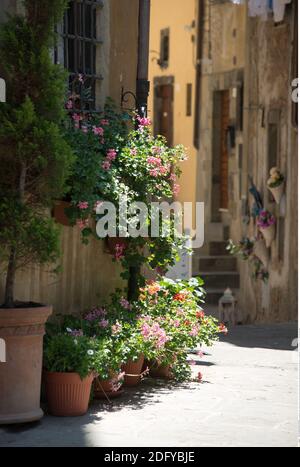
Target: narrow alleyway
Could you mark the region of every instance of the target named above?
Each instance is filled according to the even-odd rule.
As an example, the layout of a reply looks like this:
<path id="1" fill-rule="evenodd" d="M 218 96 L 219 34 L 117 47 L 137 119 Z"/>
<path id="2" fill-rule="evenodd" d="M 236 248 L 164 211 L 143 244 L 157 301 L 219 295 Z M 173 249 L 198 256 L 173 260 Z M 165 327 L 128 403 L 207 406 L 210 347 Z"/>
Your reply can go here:
<path id="1" fill-rule="evenodd" d="M 88 415 L 82 418 L 68 419 L 45 417 L 41 423 L 31 426 L 0 428 L 0 446 L 83 446 L 128 447 L 132 446 L 159 447 L 254 447 L 258 446 L 275 447 L 296 447 L 298 430 L 297 421 L 297 353 L 293 351 L 292 341 L 297 335 L 297 324 L 235 327 L 224 340 L 208 351 L 211 355 L 206 356 L 194 369 L 203 373 L 205 382 L 201 385 L 194 383 L 178 387 L 158 381 L 145 380 L 140 388 L 115 401 L 112 409 L 101 406 L 98 401 L 94 403 Z"/>

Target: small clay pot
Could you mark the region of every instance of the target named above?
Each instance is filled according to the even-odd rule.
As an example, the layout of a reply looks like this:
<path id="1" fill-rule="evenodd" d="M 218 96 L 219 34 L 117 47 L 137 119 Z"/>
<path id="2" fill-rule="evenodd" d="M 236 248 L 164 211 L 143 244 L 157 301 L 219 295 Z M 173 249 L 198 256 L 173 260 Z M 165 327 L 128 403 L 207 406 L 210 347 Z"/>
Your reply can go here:
<path id="1" fill-rule="evenodd" d="M 141 379 L 142 370 L 144 362 L 144 355 L 140 355 L 139 359 L 135 361 L 129 360 L 122 368 L 125 373 L 124 380 L 124 385 L 127 386 L 136 386 L 140 383 Z"/>

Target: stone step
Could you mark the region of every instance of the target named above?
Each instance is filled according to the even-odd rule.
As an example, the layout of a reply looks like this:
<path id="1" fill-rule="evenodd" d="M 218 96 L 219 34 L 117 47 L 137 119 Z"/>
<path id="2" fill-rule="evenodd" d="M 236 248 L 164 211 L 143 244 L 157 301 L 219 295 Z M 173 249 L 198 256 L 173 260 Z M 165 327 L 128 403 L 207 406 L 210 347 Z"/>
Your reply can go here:
<path id="1" fill-rule="evenodd" d="M 193 258 L 193 270 L 195 274 L 199 271 L 216 272 L 228 271 L 228 272 L 232 271 L 233 272 L 237 271 L 237 258 L 232 256 L 207 256 L 199 257 L 200 256 Z"/>
<path id="2" fill-rule="evenodd" d="M 209 243 L 209 254 L 212 256 L 218 256 L 216 255 L 223 256 L 229 256 L 229 252 L 226 249 L 228 242 L 225 241 L 215 242 L 214 241 Z"/>
<path id="3" fill-rule="evenodd" d="M 207 287 L 209 288 L 205 288 L 207 293 L 205 300 L 205 303 L 209 305 L 218 305 L 219 299 L 223 296 L 225 289 L 221 288 L 211 288 Z M 233 294 L 236 298 L 238 295 L 238 289 L 231 289 L 233 293 Z M 205 307 L 205 305 L 202 306 Z"/>
<path id="4" fill-rule="evenodd" d="M 223 289 L 223 292 L 227 288 L 233 288 L 238 289 L 240 285 L 240 277 L 238 272 L 210 272 L 207 271 L 199 273 L 200 277 L 204 280 L 204 288 L 211 288 L 209 287 Z"/>

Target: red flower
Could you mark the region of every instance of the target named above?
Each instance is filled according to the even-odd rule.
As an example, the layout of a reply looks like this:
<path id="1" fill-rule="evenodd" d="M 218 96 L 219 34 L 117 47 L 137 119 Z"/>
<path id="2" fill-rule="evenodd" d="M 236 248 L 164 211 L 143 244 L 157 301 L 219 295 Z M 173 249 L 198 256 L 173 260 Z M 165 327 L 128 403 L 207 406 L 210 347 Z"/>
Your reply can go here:
<path id="1" fill-rule="evenodd" d="M 228 334 L 228 330 L 226 326 L 224 324 L 220 324 L 219 327 L 219 332 L 224 334 L 226 335 Z"/>
<path id="2" fill-rule="evenodd" d="M 196 318 L 199 319 L 203 319 L 205 316 L 205 314 L 203 310 L 199 309 L 196 313 Z"/>
<path id="3" fill-rule="evenodd" d="M 179 293 L 175 294 L 173 298 L 175 301 L 184 302 L 186 299 L 186 294 L 182 293 Z"/>

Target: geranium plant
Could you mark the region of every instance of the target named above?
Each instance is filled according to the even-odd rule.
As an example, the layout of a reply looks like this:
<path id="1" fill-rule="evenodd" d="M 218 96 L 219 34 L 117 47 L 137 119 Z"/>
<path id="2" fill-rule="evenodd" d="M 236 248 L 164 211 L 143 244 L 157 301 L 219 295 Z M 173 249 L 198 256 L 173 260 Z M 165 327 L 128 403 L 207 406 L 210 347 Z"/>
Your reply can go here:
<path id="1" fill-rule="evenodd" d="M 116 234 L 118 240 L 114 242 L 113 260 L 122 263 L 124 269 L 123 278 L 129 279 L 129 271 L 133 266 L 138 272 L 144 263 L 148 263 L 151 269 L 159 268 L 163 272 L 178 259 L 178 248 L 185 243 L 185 239 L 177 237 L 174 233 L 175 216 L 172 212 L 169 220 L 164 220 L 164 229 L 169 228 L 169 235 L 151 236 L 152 219 L 150 206 L 152 201 L 160 201 L 173 198 L 178 192 L 179 186 L 177 181 L 180 174 L 178 163 L 186 158 L 184 147 L 168 148 L 164 137 L 154 137 L 151 133 L 149 119 L 135 116 L 129 119 L 129 114 L 117 112 L 110 102 L 106 107 L 104 114 L 95 117 L 74 112 L 74 104 L 71 98 L 68 105 L 72 107 L 71 120 L 72 124 L 68 132 L 68 138 L 77 156 L 74 174 L 70 181 L 71 188 L 70 195 L 72 206 L 68 213 L 73 224 L 77 224 L 82 233 L 83 240 L 87 242 L 90 235 L 96 236 L 95 223 L 102 218 L 104 214 L 97 214 L 97 208 L 106 200 L 118 207 L 120 202 L 126 199 L 126 207 L 142 202 L 147 206 L 148 212 L 140 228 L 141 235 L 135 236 L 131 235 L 131 228 L 135 228 L 141 223 L 136 212 L 128 213 L 125 223 L 120 229 L 119 209 L 117 209 Z M 143 278 L 139 273 L 136 281 L 142 283 Z"/>

